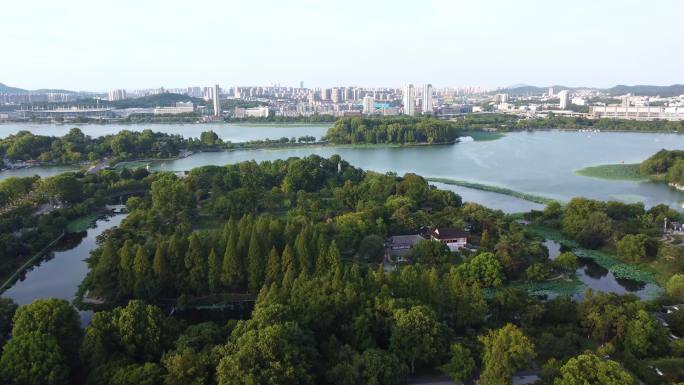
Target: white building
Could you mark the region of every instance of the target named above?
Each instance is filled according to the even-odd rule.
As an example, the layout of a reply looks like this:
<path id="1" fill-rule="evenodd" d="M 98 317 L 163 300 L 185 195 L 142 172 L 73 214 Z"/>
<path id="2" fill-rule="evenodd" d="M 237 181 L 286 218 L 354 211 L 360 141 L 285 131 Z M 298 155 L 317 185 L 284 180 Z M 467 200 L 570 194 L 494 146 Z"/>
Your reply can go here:
<path id="1" fill-rule="evenodd" d="M 684 120 L 684 107 L 643 106 L 624 106 L 613 105 L 609 106 L 595 106 L 591 107 L 591 116 L 596 119 L 601 118 L 630 119 L 628 120 L 653 120 L 657 119 L 661 120 L 678 121 Z"/>
<path id="2" fill-rule="evenodd" d="M 554 89 L 553 87 L 549 87 L 548 92 L 548 97 L 553 97 L 554 95 Z"/>
<path id="3" fill-rule="evenodd" d="M 571 102 L 573 105 L 584 106 L 586 105 L 586 101 L 584 98 L 580 97 L 573 97 L 571 101 Z"/>
<path id="4" fill-rule="evenodd" d="M 179 114 L 194 113 L 194 106 L 192 102 L 177 102 L 175 107 L 158 107 L 154 108 L 153 113 L 156 115 L 170 115 L 168 114 L 174 115 Z"/>
<path id="5" fill-rule="evenodd" d="M 423 100 L 422 113 L 425 114 L 432 114 L 433 112 L 433 89 L 431 84 L 425 84 L 423 87 Z"/>
<path id="6" fill-rule="evenodd" d="M 126 99 L 126 91 L 123 89 L 116 89 L 108 92 L 108 100 L 110 101 L 114 101 Z"/>
<path id="7" fill-rule="evenodd" d="M 260 107 L 249 108 L 245 109 L 245 116 L 250 117 L 263 118 L 267 118 L 269 115 L 269 108 L 266 106 L 258 106 Z"/>
<path id="8" fill-rule="evenodd" d="M 217 83 L 214 87 L 213 96 L 213 104 L 214 116 L 218 116 L 217 117 L 221 116 L 220 94 L 220 88 L 218 84 Z"/>
<path id="9" fill-rule="evenodd" d="M 569 91 L 567 90 L 563 90 L 558 93 L 558 94 L 560 102 L 559 103 L 560 109 L 564 110 L 567 109 L 568 105 L 570 101 L 569 96 Z"/>
<path id="10" fill-rule="evenodd" d="M 413 116 L 415 115 L 415 102 L 416 100 L 415 87 L 411 84 L 404 86 L 403 95 L 403 109 L 404 115 Z"/>
<path id="11" fill-rule="evenodd" d="M 363 113 L 366 114 L 374 114 L 375 112 L 375 102 L 373 97 L 369 95 L 363 97 Z"/>

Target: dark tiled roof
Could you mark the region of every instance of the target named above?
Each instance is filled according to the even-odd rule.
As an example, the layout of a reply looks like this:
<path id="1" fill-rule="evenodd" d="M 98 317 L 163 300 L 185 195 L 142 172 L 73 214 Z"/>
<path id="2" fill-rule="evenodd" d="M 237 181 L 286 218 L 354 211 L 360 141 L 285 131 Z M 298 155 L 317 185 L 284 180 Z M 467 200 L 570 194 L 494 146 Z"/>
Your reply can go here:
<path id="1" fill-rule="evenodd" d="M 442 228 L 437 228 L 432 231 L 432 236 L 438 239 L 446 239 L 467 238 L 469 235 L 469 233 L 459 229 L 448 227 L 444 227 Z"/>

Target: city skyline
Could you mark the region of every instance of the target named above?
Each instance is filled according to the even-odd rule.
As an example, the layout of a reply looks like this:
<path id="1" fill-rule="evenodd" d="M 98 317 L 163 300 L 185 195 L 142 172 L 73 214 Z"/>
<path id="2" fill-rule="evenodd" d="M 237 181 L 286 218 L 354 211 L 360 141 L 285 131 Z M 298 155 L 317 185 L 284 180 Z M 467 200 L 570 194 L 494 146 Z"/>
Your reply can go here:
<path id="1" fill-rule="evenodd" d="M 278 84 L 295 87 L 302 81 L 310 87 L 329 87 L 346 84 L 380 87 L 432 83 L 436 88 L 464 84 L 499 87 L 515 84 L 608 87 L 618 84 L 645 84 L 664 85 L 684 82 L 678 67 L 684 54 L 673 45 L 672 36 L 677 37 L 677 15 L 684 11 L 683 3 L 665 0 L 651 10 L 651 17 L 643 18 L 636 1 L 597 3 L 584 0 L 561 6 L 535 0 L 515 2 L 494 1 L 476 2 L 434 0 L 409 11 L 396 2 L 330 4 L 309 0 L 284 3 L 269 1 L 257 4 L 210 2 L 201 7 L 185 2 L 147 2 L 141 5 L 130 1 L 98 3 L 97 14 L 85 1 L 73 0 L 55 4 L 31 0 L 2 6 L 0 44 L 4 51 L 0 82 L 25 89 L 54 88 L 103 92 L 107 90 L 200 85 Z M 634 47 L 649 47 L 649 55 L 634 55 Z"/>

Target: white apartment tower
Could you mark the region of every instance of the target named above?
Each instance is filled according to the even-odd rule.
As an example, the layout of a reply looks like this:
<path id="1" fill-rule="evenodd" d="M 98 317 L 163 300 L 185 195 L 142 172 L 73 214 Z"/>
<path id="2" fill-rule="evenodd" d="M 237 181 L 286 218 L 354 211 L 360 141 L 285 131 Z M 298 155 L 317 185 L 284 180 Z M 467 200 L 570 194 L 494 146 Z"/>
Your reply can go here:
<path id="1" fill-rule="evenodd" d="M 217 83 L 214 87 L 213 96 L 213 102 L 214 116 L 218 116 L 217 117 L 221 116 L 220 94 L 220 88 L 218 84 Z"/>
<path id="2" fill-rule="evenodd" d="M 375 111 L 374 99 L 372 96 L 368 95 L 363 97 L 363 113 L 366 114 L 373 114 Z"/>
<path id="3" fill-rule="evenodd" d="M 569 91 L 567 90 L 563 90 L 558 93 L 559 100 L 559 105 L 561 110 L 565 110 L 568 106 L 570 101 L 569 96 Z"/>
<path id="4" fill-rule="evenodd" d="M 409 84 L 404 87 L 403 94 L 403 111 L 405 115 L 411 116 L 415 116 L 415 103 L 416 99 L 415 88 L 413 84 Z"/>
<path id="5" fill-rule="evenodd" d="M 425 84 L 423 87 L 423 102 L 422 113 L 425 114 L 432 114 L 433 112 L 433 92 L 432 85 L 430 84 Z"/>

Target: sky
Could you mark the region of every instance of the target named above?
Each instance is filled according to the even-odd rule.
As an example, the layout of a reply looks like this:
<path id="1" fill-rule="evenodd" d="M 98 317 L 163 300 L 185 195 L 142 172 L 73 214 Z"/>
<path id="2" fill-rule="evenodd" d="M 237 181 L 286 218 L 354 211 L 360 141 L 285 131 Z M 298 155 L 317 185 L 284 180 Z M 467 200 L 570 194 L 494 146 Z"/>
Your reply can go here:
<path id="1" fill-rule="evenodd" d="M 647 2 L 632 0 L 418 0 L 361 0 L 326 1 L 306 0 L 195 1 L 183 0 L 59 0 L 4 1 L 0 10 L 0 83 L 28 89 L 47 88 L 100 91 L 117 88 L 134 89 L 160 87 L 269 85 L 298 86 L 301 80 L 306 87 L 345 85 L 384 87 L 429 83 L 437 87 L 458 86 L 505 86 L 517 84 L 609 87 L 618 84 L 684 84 L 684 34 L 681 29 L 684 0 L 654 0 Z"/>

